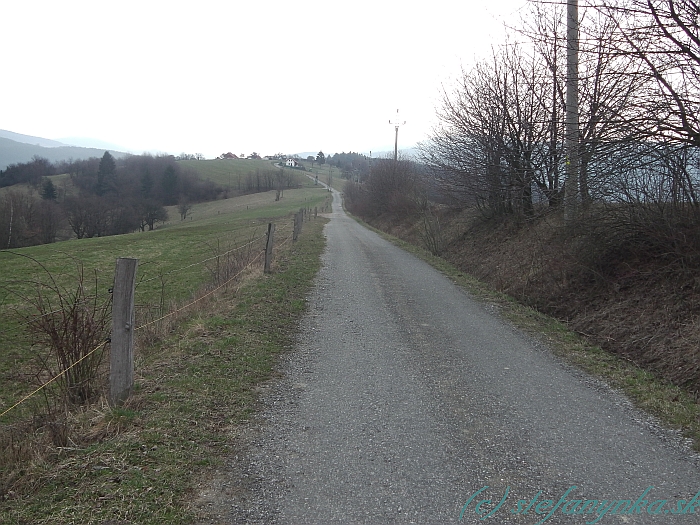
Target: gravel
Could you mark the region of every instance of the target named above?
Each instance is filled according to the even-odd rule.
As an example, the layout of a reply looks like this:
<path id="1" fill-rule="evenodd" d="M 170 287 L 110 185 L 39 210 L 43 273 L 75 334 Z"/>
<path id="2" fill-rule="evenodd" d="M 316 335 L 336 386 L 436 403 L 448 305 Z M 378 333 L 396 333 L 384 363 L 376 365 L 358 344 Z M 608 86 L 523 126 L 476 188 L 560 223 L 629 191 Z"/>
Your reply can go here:
<path id="1" fill-rule="evenodd" d="M 700 460 L 676 436 L 633 408 L 626 398 L 582 372 L 562 364 L 544 347 L 500 318 L 496 309 L 475 300 L 434 269 L 357 224 L 338 210 L 326 228 L 327 248 L 296 347 L 280 363 L 283 379 L 265 386 L 263 412 L 236 440 L 241 450 L 199 496 L 210 517 L 200 523 L 277 523 L 281 524 L 368 523 L 465 523 L 593 523 L 698 523 L 698 514 L 671 515 L 679 499 L 690 500 L 700 489 Z M 563 512 L 579 510 L 586 500 L 635 502 L 649 486 L 641 513 L 600 515 L 601 511 L 568 515 Z M 562 495 L 566 501 L 582 500 L 581 505 L 563 502 L 553 513 L 545 503 L 537 513 L 537 504 L 550 498 L 555 506 Z M 661 515 L 647 513 L 648 503 L 669 500 L 659 505 Z M 465 507 L 469 497 L 488 486 Z M 540 493 L 526 514 L 521 512 Z M 493 510 L 505 495 L 503 506 Z"/>

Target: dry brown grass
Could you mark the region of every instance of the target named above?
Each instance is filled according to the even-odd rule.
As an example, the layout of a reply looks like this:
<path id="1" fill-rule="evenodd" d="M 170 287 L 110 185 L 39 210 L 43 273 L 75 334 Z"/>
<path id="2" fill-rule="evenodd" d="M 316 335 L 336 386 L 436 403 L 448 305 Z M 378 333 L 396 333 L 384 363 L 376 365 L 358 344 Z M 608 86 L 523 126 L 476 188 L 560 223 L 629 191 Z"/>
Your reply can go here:
<path id="1" fill-rule="evenodd" d="M 671 424 L 684 427 L 691 425 L 700 428 L 697 403 L 700 398 L 700 280 L 687 264 L 688 259 L 673 253 L 670 265 L 668 251 L 657 255 L 652 251 L 644 254 L 643 245 L 636 236 L 633 250 L 620 245 L 619 237 L 607 237 L 586 224 L 573 231 L 564 225 L 561 217 L 555 214 L 544 215 L 527 223 L 506 220 L 487 222 L 468 211 L 446 211 L 440 218 L 446 245 L 442 256 L 457 268 L 526 305 L 560 320 L 570 330 L 603 349 L 642 369 L 621 371 L 624 364 L 605 364 L 607 379 L 618 386 L 629 384 L 628 392 L 647 390 L 639 404 L 653 411 L 664 412 Z M 411 222 L 385 216 L 371 222 L 375 226 L 418 246 L 422 245 L 420 220 Z M 662 382 L 667 380 L 681 389 L 670 387 L 659 395 L 656 384 L 640 378 L 646 370 Z M 694 399 L 696 407 L 689 407 L 685 416 L 678 416 L 675 402 L 686 405 Z M 597 372 L 594 361 L 607 362 L 603 355 L 594 353 L 587 369 Z"/>

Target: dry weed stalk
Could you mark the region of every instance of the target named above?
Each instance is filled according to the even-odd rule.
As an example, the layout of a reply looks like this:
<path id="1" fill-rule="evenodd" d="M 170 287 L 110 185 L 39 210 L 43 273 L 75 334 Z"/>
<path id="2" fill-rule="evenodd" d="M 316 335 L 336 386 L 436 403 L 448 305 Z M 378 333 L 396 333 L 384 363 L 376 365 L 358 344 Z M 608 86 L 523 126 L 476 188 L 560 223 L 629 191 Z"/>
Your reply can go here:
<path id="1" fill-rule="evenodd" d="M 214 256 L 207 268 L 211 274 L 213 286 L 218 286 L 232 280 L 246 268 L 254 256 L 254 242 L 256 238 L 257 229 L 251 235 L 250 241 L 238 247 L 232 248 L 230 244 L 223 250 L 219 240 L 217 240 L 215 245 L 208 245 Z"/>
<path id="2" fill-rule="evenodd" d="M 152 346 L 164 339 L 183 318 L 192 316 L 194 312 L 203 311 L 210 300 L 212 291 L 230 283 L 242 281 L 247 268 L 255 258 L 258 252 L 255 247 L 256 231 L 251 234 L 250 241 L 235 248 L 235 242 L 223 247 L 219 239 L 215 244 L 207 244 L 214 255 L 205 261 L 205 266 L 210 275 L 211 279 L 199 289 L 194 292 L 185 302 L 171 301 L 166 301 L 167 274 L 159 273 L 158 277 L 160 281 L 160 295 L 159 304 L 145 305 L 138 306 L 137 315 L 137 321 L 138 347 L 145 348 Z"/>
<path id="3" fill-rule="evenodd" d="M 422 220 L 421 227 L 419 234 L 426 248 L 430 251 L 432 255 L 439 256 L 441 255 L 444 247 L 444 239 L 439 216 L 430 209 L 430 207 L 426 207 L 422 214 Z"/>
<path id="4" fill-rule="evenodd" d="M 102 299 L 96 293 L 90 294 L 86 286 L 83 264 L 78 261 L 76 280 L 73 285 L 61 285 L 44 265 L 28 256 L 45 273 L 46 279 L 33 281 L 34 291 L 32 295 L 18 293 L 33 309 L 34 315 L 26 315 L 24 320 L 29 332 L 34 346 L 40 349 L 37 355 L 42 367 L 42 373 L 38 374 L 39 379 L 54 378 L 65 402 L 74 405 L 82 405 L 92 400 L 99 391 L 97 382 L 108 335 L 111 316 L 111 295 Z M 48 408 L 53 412 L 54 407 L 45 393 Z M 97 274 L 95 274 L 94 291 L 98 289 Z"/>

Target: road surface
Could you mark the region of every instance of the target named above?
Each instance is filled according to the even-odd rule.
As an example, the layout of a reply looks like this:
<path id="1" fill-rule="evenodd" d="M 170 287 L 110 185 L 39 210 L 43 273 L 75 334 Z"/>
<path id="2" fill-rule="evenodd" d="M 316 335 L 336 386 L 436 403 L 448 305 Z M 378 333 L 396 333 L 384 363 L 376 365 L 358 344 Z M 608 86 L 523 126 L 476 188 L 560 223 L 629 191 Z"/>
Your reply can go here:
<path id="1" fill-rule="evenodd" d="M 216 523 L 328 524 L 333 523 L 484 523 L 649 524 L 700 523 L 700 461 L 673 433 L 663 430 L 633 408 L 627 400 L 593 378 L 561 363 L 544 347 L 500 318 L 495 308 L 476 301 L 436 270 L 357 224 L 340 210 L 338 194 L 334 192 L 334 213 L 326 229 L 327 247 L 297 348 L 285 358 L 284 377 L 264 394 L 266 409 L 248 436 L 248 450 L 235 458 L 219 482 L 226 505 Z"/>

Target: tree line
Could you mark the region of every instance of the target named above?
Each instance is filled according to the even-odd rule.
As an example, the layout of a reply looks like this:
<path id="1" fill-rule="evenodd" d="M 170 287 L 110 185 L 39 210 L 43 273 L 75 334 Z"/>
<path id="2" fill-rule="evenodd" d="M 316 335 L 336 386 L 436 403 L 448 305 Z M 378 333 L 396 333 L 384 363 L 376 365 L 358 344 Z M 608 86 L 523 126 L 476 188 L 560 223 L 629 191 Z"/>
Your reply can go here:
<path id="1" fill-rule="evenodd" d="M 670 0 L 606 0 L 580 9 L 578 30 L 579 60 L 579 139 L 575 154 L 579 168 L 576 183 L 577 222 L 588 234 L 606 237 L 596 249 L 643 251 L 667 258 L 681 266 L 700 264 L 700 3 Z M 453 86 L 444 88 L 437 112 L 438 123 L 428 139 L 420 145 L 421 161 L 429 170 L 413 200 L 419 203 L 429 191 L 439 190 L 442 198 L 458 208 L 475 207 L 487 218 L 513 218 L 525 225 L 540 216 L 563 209 L 567 166 L 571 161 L 565 148 L 567 50 L 566 4 L 534 3 L 511 34 L 515 36 L 493 48 L 491 54 L 463 72 Z M 356 200 L 371 184 L 362 190 L 355 188 Z"/>
<path id="2" fill-rule="evenodd" d="M 700 98 L 698 72 L 700 49 L 698 34 L 698 3 L 663 0 L 622 0 L 584 9 L 580 21 L 579 102 L 578 199 L 584 206 L 592 202 L 657 203 L 682 202 L 698 204 L 697 173 L 699 164 L 700 126 L 697 115 Z M 437 181 L 456 202 L 474 204 L 490 214 L 534 214 L 537 208 L 561 206 L 567 160 L 564 145 L 566 61 L 566 8 L 556 4 L 534 4 L 528 17 L 524 18 L 517 42 L 508 42 L 493 51 L 492 56 L 463 71 L 458 86 L 444 91 L 438 115 L 440 123 L 431 138 L 422 145 L 423 159 L 432 169 Z"/>
<path id="3" fill-rule="evenodd" d="M 365 155 L 351 151 L 347 153 L 343 152 L 328 156 L 327 161 L 330 165 L 340 168 L 342 177 L 348 180 L 352 180 L 356 181 L 365 180 L 368 176 L 370 171 L 371 159 Z"/>
<path id="4" fill-rule="evenodd" d="M 116 160 L 108 151 L 101 158 L 53 163 L 36 157 L 27 163 L 11 165 L 0 173 L 0 187 L 23 183 L 30 184 L 31 191 L 9 190 L 0 201 L 0 248 L 12 248 L 54 242 L 66 232 L 79 238 L 113 235 L 153 229 L 157 223 L 169 220 L 165 206 L 177 205 L 181 219 L 185 219 L 193 203 L 213 200 L 221 196 L 223 189 L 210 181 L 202 180 L 196 173 L 182 169 L 173 156 L 138 155 Z M 70 189 L 68 182 L 55 184 L 50 176 L 64 173 L 69 175 Z"/>
<path id="5" fill-rule="evenodd" d="M 256 169 L 255 172 L 251 172 L 246 174 L 245 178 L 239 178 L 238 183 L 238 190 L 242 193 L 257 193 L 275 190 L 276 194 L 276 201 L 280 200 L 285 189 L 299 188 L 301 184 L 295 173 L 291 170 L 277 169 L 270 169 L 264 170 Z"/>

